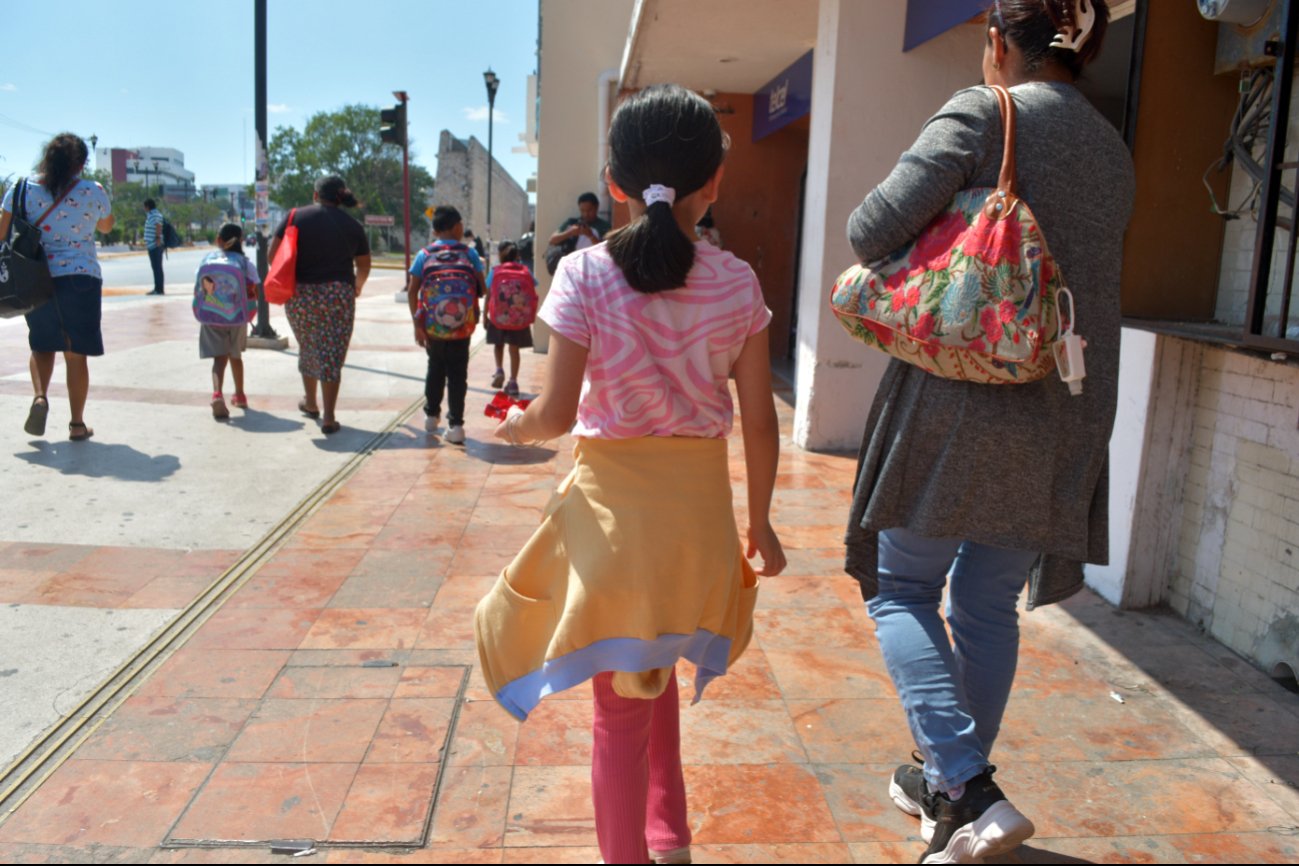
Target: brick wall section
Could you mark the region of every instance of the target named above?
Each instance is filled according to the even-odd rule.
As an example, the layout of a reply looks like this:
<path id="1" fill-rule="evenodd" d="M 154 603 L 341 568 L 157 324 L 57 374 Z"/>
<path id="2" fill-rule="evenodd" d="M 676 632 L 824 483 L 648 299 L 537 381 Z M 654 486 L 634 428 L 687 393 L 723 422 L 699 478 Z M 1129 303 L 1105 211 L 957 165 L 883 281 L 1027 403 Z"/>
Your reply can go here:
<path id="1" fill-rule="evenodd" d="M 449 131 L 443 130 L 440 137 L 434 197 L 436 205 L 453 205 L 460 211 L 466 227 L 485 237 L 486 233 L 487 178 L 488 154 L 485 146 L 472 137 L 466 141 L 455 138 Z M 496 240 L 517 239 L 525 232 L 531 218 L 527 193 L 493 157 L 492 194 L 493 234 Z"/>
<path id="2" fill-rule="evenodd" d="M 1234 650 L 1250 658 L 1271 674 L 1281 662 L 1299 674 L 1299 367 L 1211 346 L 1204 351 L 1194 408 L 1194 425 L 1185 488 L 1180 542 L 1166 597 L 1171 606 Z"/>

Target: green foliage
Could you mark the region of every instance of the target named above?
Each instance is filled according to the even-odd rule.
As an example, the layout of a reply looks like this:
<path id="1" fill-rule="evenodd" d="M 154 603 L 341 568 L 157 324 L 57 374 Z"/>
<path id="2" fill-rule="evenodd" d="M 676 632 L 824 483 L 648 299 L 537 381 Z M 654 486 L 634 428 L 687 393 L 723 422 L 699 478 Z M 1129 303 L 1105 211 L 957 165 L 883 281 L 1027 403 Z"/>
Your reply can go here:
<path id="1" fill-rule="evenodd" d="M 318 113 L 309 118 L 301 131 L 287 127 L 278 127 L 271 136 L 268 152 L 272 181 L 272 198 L 285 209 L 311 203 L 316 178 L 335 173 L 345 179 L 361 204 L 351 213 L 360 220 L 364 214 L 391 215 L 397 219 L 391 234 L 394 240 L 402 236 L 404 198 L 401 149 L 380 141 L 380 109 L 374 106 L 348 105 L 336 111 Z M 412 247 L 421 244 L 428 231 L 428 223 L 418 205 L 424 198 L 419 191 L 433 187 L 433 178 L 427 169 L 412 162 L 410 166 L 410 184 L 412 192 Z"/>

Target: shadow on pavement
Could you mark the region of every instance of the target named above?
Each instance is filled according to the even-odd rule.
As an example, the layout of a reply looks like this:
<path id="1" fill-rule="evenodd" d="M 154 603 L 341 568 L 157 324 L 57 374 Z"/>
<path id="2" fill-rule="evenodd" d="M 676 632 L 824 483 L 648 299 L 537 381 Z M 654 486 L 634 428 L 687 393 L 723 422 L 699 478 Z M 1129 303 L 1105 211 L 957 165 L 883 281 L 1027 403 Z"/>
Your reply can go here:
<path id="1" fill-rule="evenodd" d="M 1042 864 L 1086 864 L 1094 861 L 1071 856 L 1061 853 L 1027 845 L 1023 845 L 1007 855 L 986 858 L 985 862 L 991 864 L 1017 864 L 1021 863 Z"/>
<path id="2" fill-rule="evenodd" d="M 114 478 L 119 480 L 156 483 L 168 478 L 180 468 L 180 459 L 174 455 L 149 455 L 123 444 L 107 444 L 92 440 L 83 442 L 33 442 L 36 451 L 18 452 L 14 456 L 31 464 L 57 470 L 64 475 L 76 475 L 93 478 Z"/>
<path id="3" fill-rule="evenodd" d="M 250 433 L 284 433 L 297 431 L 305 428 L 305 423 L 298 419 L 291 419 L 256 410 L 234 410 L 231 415 L 230 424 L 235 427 Z"/>
<path id="4" fill-rule="evenodd" d="M 313 434 L 312 443 L 319 450 L 330 453 L 356 453 L 377 435 L 377 431 L 351 427 L 344 424 L 338 432 L 327 435 L 318 431 Z"/>
<path id="5" fill-rule="evenodd" d="M 530 446 L 514 447 L 502 442 L 490 441 L 480 441 L 471 439 L 466 442 L 464 447 L 471 456 L 484 461 L 505 466 L 514 465 L 532 465 L 544 463 L 554 458 L 558 453 L 556 449 Z"/>

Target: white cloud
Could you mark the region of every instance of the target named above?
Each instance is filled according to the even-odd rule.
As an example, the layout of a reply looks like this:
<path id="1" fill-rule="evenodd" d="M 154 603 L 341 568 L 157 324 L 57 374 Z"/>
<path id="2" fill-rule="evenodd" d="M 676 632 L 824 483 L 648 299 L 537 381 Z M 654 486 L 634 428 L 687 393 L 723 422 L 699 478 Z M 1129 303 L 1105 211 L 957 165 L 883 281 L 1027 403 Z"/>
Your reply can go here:
<path id="1" fill-rule="evenodd" d="M 477 122 L 485 122 L 488 118 L 488 106 L 484 105 L 477 107 L 466 107 L 463 109 L 466 119 Z M 508 119 L 502 111 L 498 110 L 493 110 L 494 123 L 509 123 Z"/>
<path id="2" fill-rule="evenodd" d="M 12 83 L 5 83 L 0 85 L 0 91 L 5 92 L 14 92 L 18 91 L 18 86 Z"/>
<path id="3" fill-rule="evenodd" d="M 289 105 L 280 103 L 282 104 L 267 104 L 267 110 L 271 113 L 279 114 L 288 112 L 291 110 Z"/>

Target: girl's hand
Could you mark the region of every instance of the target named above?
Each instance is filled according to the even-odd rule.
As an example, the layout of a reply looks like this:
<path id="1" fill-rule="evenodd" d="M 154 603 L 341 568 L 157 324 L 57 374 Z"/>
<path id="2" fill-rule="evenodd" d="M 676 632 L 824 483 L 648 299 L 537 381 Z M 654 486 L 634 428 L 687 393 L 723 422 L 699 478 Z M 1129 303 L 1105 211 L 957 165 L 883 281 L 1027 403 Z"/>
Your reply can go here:
<path id="1" fill-rule="evenodd" d="M 427 333 L 420 323 L 416 322 L 414 325 L 415 341 L 420 347 L 425 347 L 428 339 Z"/>
<path id="2" fill-rule="evenodd" d="M 783 571 L 787 564 L 781 543 L 769 521 L 760 526 L 750 525 L 747 531 L 747 548 L 746 557 L 752 559 L 756 553 L 761 553 L 763 567 L 756 570 L 757 575 L 773 577 Z"/>

